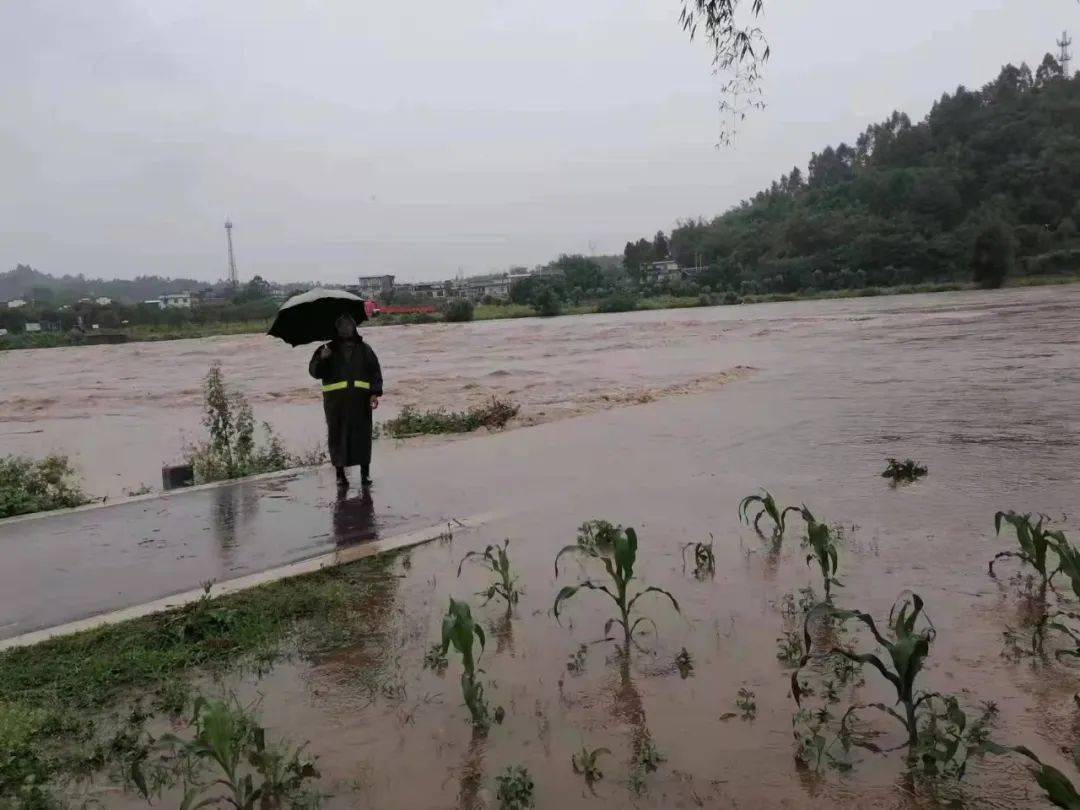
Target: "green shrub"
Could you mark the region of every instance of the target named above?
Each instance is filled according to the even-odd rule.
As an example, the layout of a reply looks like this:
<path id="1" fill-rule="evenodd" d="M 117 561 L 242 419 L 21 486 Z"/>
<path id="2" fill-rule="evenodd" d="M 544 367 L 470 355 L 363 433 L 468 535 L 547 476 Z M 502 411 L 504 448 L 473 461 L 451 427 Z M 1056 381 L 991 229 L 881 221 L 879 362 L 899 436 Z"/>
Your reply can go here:
<path id="1" fill-rule="evenodd" d="M 90 502 L 74 479 L 75 473 L 66 456 L 50 455 L 39 461 L 27 457 L 11 455 L 0 457 L 0 518 L 42 511 L 78 506 Z"/>
<path id="2" fill-rule="evenodd" d="M 633 293 L 627 292 L 616 292 L 600 300 L 596 305 L 596 311 L 599 313 L 613 313 L 618 312 L 633 311 L 638 308 L 638 302 Z"/>
<path id="3" fill-rule="evenodd" d="M 444 310 L 443 319 L 447 322 L 468 322 L 473 320 L 474 316 L 474 306 L 471 301 L 464 299 L 460 299 L 449 302 Z"/>
<path id="4" fill-rule="evenodd" d="M 543 317 L 558 316 L 562 311 L 562 302 L 555 290 L 551 286 L 546 286 L 535 295 L 532 304 L 536 314 Z"/>
<path id="5" fill-rule="evenodd" d="M 240 392 L 227 392 L 219 364 L 214 363 L 204 381 L 204 423 L 209 433 L 209 439 L 190 449 L 188 461 L 192 466 L 197 484 L 218 481 L 321 463 L 325 457 L 321 451 L 298 455 L 287 451 L 268 423 L 264 422 L 265 444 L 257 444 L 255 436 L 255 422 L 251 406 Z"/>
<path id="6" fill-rule="evenodd" d="M 995 221 L 989 223 L 981 229 L 975 239 L 972 250 L 971 264 L 974 281 L 985 289 L 999 288 L 1014 267 L 1015 241 L 1003 222 Z"/>
<path id="7" fill-rule="evenodd" d="M 398 416 L 382 423 L 381 428 L 394 438 L 400 438 L 423 434 L 458 433 L 470 432 L 481 428 L 498 429 L 504 427 L 518 412 L 519 406 L 508 400 L 503 400 L 493 397 L 489 402 L 458 412 L 449 412 L 444 409 L 419 411 L 411 406 L 404 407 Z"/>

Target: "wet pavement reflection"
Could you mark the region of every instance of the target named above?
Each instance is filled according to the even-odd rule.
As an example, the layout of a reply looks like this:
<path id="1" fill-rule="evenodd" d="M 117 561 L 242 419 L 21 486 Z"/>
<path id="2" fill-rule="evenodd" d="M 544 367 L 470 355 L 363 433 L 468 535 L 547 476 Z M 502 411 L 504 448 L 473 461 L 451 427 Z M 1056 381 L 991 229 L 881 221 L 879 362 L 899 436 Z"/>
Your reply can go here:
<path id="1" fill-rule="evenodd" d="M 350 489 L 338 486 L 332 512 L 332 536 L 334 544 L 339 548 L 378 539 L 379 535 L 372 490 L 367 486 L 350 495 Z"/>

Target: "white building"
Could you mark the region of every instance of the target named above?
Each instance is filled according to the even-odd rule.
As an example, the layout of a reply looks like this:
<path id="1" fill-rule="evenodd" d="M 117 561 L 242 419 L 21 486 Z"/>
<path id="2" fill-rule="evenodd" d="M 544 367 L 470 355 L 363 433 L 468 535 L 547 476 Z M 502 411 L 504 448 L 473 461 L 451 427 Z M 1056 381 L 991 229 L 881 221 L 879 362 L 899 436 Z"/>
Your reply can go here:
<path id="1" fill-rule="evenodd" d="M 360 276 L 358 279 L 358 295 L 365 298 L 372 298 L 392 293 L 395 287 L 395 275 L 377 275 L 375 276 Z"/>
<path id="2" fill-rule="evenodd" d="M 26 301 L 21 299 L 14 299 L 7 302 L 7 309 L 14 309 L 22 307 L 26 305 Z"/>
<path id="3" fill-rule="evenodd" d="M 108 306 L 112 304 L 112 299 L 108 297 L 101 296 L 94 299 L 94 303 L 100 306 Z"/>
<path id="4" fill-rule="evenodd" d="M 181 308 L 190 309 L 192 305 L 192 297 L 190 292 L 185 292 L 181 293 L 161 295 L 160 304 L 162 309 L 177 308 Z"/>
<path id="5" fill-rule="evenodd" d="M 508 275 L 502 275 L 472 278 L 468 282 L 468 298 L 475 300 L 482 300 L 483 298 L 508 299 L 511 280 Z"/>
<path id="6" fill-rule="evenodd" d="M 36 333 L 42 331 L 41 324 L 36 322 L 27 322 L 25 325 L 25 331 L 28 333 Z"/>
<path id="7" fill-rule="evenodd" d="M 677 261 L 669 259 L 649 263 L 645 268 L 645 276 L 646 280 L 652 283 L 657 284 L 663 283 L 683 278 L 683 273 L 679 266 Z"/>
<path id="8" fill-rule="evenodd" d="M 145 305 L 158 307 L 160 309 L 165 307 L 161 299 L 148 299 L 141 302 Z"/>

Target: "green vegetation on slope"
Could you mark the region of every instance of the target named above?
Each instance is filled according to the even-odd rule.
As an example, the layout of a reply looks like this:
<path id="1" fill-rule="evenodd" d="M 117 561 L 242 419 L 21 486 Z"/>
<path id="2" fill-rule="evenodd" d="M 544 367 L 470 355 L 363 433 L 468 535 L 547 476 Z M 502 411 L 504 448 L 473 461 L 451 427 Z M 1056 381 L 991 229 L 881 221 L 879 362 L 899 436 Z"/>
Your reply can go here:
<path id="1" fill-rule="evenodd" d="M 901 111 L 861 133 L 853 146 L 843 143 L 811 156 L 806 174 L 797 166 L 768 189 L 711 221 L 684 221 L 658 246 L 659 237 L 627 244 L 624 259 L 632 271 L 666 251 L 683 266 L 707 265 L 697 283 L 744 293 L 781 292 L 886 286 L 961 279 L 995 287 L 1007 273 L 1038 275 L 1076 272 L 1080 267 L 1080 77 L 1064 78 L 1059 64 L 1048 54 L 1034 74 L 1027 66 L 1006 65 L 997 78 L 978 91 L 959 88 L 938 100 L 924 120 L 915 124 Z"/>

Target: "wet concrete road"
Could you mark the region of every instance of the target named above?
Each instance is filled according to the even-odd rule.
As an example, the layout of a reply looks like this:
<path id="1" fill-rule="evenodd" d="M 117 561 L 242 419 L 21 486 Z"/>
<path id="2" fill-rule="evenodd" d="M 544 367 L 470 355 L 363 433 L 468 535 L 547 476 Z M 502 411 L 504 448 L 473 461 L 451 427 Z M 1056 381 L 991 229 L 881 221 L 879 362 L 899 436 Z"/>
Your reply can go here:
<path id="1" fill-rule="evenodd" d="M 438 488 L 424 494 L 422 507 L 415 490 L 400 486 L 393 497 L 380 497 L 384 487 L 361 493 L 356 487 L 339 496 L 330 470 L 320 470 L 212 487 L 57 515 L 0 521 L 0 639 L 138 604 L 196 588 L 210 580 L 221 582 L 318 555 L 327 551 L 447 523 L 460 516 L 453 502 L 440 498 Z"/>

